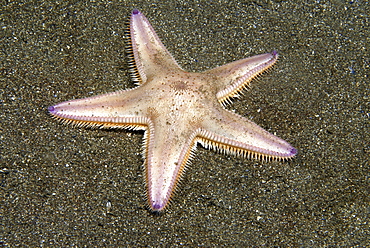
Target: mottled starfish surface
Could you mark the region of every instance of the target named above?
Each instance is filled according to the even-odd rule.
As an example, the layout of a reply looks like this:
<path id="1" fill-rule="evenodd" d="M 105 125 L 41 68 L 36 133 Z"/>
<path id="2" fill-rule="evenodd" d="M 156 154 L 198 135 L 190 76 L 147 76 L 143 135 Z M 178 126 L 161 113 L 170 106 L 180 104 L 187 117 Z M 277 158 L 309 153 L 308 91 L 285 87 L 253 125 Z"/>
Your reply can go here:
<path id="1" fill-rule="evenodd" d="M 239 92 L 248 86 L 251 80 L 272 66 L 277 60 L 278 55 L 276 51 L 243 59 L 209 70 L 199 73 L 186 72 L 182 69 L 162 43 L 147 19 L 142 13 L 135 9 L 131 15 L 129 32 L 130 40 L 129 49 L 132 77 L 138 86 L 134 88 L 77 100 L 63 102 L 48 108 L 51 115 L 65 123 L 70 123 L 80 126 L 107 128 L 121 128 L 145 130 L 143 155 L 145 160 L 144 165 L 146 175 L 147 197 L 148 203 L 152 211 L 161 211 L 167 206 L 185 168 L 187 167 L 198 142 L 204 146 L 223 152 L 266 160 L 283 160 L 296 156 L 297 150 L 285 141 L 269 133 L 251 121 L 224 108 L 223 105 L 230 101 L 230 98 L 238 96 Z"/>

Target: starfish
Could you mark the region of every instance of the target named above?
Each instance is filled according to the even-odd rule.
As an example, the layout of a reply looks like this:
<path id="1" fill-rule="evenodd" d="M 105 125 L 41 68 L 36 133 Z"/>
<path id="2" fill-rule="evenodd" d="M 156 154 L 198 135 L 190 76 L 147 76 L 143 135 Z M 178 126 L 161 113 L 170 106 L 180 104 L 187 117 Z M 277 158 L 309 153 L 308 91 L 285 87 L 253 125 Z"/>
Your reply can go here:
<path id="1" fill-rule="evenodd" d="M 184 71 L 165 47 L 144 15 L 139 10 L 133 9 L 130 19 L 130 28 L 128 34 L 129 46 L 128 50 L 132 77 L 137 87 L 87 98 L 63 102 L 47 108 L 51 115 L 64 123 L 70 123 L 80 127 L 121 128 L 139 130 L 145 130 L 143 152 L 148 204 L 152 211 L 157 212 L 163 211 L 170 201 L 181 177 L 185 169 L 189 165 L 198 142 L 205 147 L 226 153 L 265 160 L 286 160 L 296 155 L 297 150 L 285 141 L 269 133 L 251 121 L 223 107 L 234 97 L 238 97 L 240 92 L 249 86 L 251 80 L 269 68 L 277 61 L 278 55 L 276 51 L 243 59 L 199 73 L 193 73 Z"/>

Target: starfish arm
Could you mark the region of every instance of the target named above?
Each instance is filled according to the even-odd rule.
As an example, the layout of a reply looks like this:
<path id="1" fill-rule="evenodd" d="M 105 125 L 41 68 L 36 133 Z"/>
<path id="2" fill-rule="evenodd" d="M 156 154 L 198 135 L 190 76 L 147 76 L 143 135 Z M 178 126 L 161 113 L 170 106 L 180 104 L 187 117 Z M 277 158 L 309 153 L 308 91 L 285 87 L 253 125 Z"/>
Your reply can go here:
<path id="1" fill-rule="evenodd" d="M 65 123 L 70 123 L 79 126 L 99 127 L 108 128 L 112 127 L 119 128 L 123 128 L 144 129 L 147 122 L 147 118 L 145 118 L 145 108 L 141 106 L 147 106 L 145 97 L 143 97 L 143 93 L 137 88 L 128 90 L 124 90 L 92 97 L 62 102 L 48 108 L 50 114 L 55 118 L 60 120 Z"/>
<path id="2" fill-rule="evenodd" d="M 133 79 L 140 84 L 146 83 L 148 79 L 153 77 L 161 73 L 166 69 L 175 68 L 181 69 L 173 57 L 161 42 L 154 29 L 146 18 L 139 10 L 135 9 L 132 13 L 130 20 L 130 25 L 131 51 L 133 55 L 133 59 L 131 63 L 133 67 Z"/>
<path id="3" fill-rule="evenodd" d="M 147 193 L 148 204 L 152 211 L 158 212 L 163 210 L 168 204 L 180 180 L 184 170 L 188 164 L 196 144 L 195 139 L 198 131 L 193 129 L 190 130 L 185 128 L 183 124 L 179 123 L 168 126 L 170 124 L 155 120 L 150 123 L 145 139 L 147 144 L 144 156 L 147 158 L 144 165 L 146 173 Z"/>
<path id="4" fill-rule="evenodd" d="M 216 76 L 217 99 L 221 102 L 229 101 L 231 97 L 238 96 L 238 93 L 242 91 L 244 88 L 248 87 L 252 79 L 253 79 L 265 71 L 273 65 L 277 61 L 278 55 L 276 51 L 272 51 L 274 52 L 254 56 L 233 62 L 227 64 L 204 72 L 212 76 Z"/>
<path id="5" fill-rule="evenodd" d="M 204 128 L 201 133 L 200 141 L 205 147 L 209 147 L 228 152 L 261 159 L 266 160 L 275 159 L 282 160 L 291 158 L 297 154 L 297 150 L 285 141 L 271 134 L 251 121 L 228 110 L 224 110 L 217 112 L 215 110 L 213 118 L 208 118 L 203 124 Z"/>

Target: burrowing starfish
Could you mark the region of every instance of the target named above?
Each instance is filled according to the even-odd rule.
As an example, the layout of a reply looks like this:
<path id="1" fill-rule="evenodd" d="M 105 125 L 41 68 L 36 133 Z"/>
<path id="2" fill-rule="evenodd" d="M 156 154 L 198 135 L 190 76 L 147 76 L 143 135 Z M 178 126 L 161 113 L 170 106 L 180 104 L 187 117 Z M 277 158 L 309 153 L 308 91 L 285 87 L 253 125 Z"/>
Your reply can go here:
<path id="1" fill-rule="evenodd" d="M 130 53 L 132 78 L 139 85 L 134 88 L 82 99 L 63 102 L 48 108 L 51 115 L 65 123 L 70 123 L 80 126 L 108 128 L 121 128 L 145 130 L 143 155 L 145 160 L 144 165 L 146 175 L 147 197 L 148 203 L 152 211 L 161 211 L 167 206 L 185 168 L 190 164 L 189 160 L 192 156 L 198 142 L 205 147 L 212 148 L 218 151 L 266 160 L 286 160 L 296 155 L 297 150 L 285 141 L 269 133 L 251 121 L 222 107 L 250 84 L 251 80 L 272 66 L 277 60 L 278 55 L 276 51 L 243 59 L 200 73 L 192 73 L 183 71 L 162 43 L 147 19 L 142 13 L 135 9 L 132 13 L 130 20 Z"/>

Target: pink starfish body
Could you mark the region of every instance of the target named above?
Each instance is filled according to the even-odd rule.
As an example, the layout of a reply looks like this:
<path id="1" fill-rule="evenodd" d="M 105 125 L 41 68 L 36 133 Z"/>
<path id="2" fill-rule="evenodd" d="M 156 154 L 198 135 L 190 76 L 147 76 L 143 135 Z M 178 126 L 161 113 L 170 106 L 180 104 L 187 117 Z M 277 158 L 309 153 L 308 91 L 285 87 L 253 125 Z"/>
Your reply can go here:
<path id="1" fill-rule="evenodd" d="M 161 211 L 167 206 L 183 172 L 190 160 L 198 142 L 204 146 L 228 153 L 267 160 L 274 159 L 282 160 L 292 158 L 298 151 L 285 141 L 269 133 L 249 120 L 224 108 L 223 104 L 229 102 L 230 98 L 238 96 L 239 92 L 249 85 L 251 80 L 272 66 L 277 60 L 277 52 L 263 54 L 240 60 L 200 73 L 192 73 L 182 70 L 157 36 L 153 28 L 143 14 L 135 9 L 132 13 L 130 21 L 130 52 L 132 78 L 139 85 L 135 88 L 82 99 L 63 102 L 48 108 L 51 115 L 64 122 L 82 126 L 109 128 L 124 128 L 145 130 L 144 144 L 144 166 L 146 175 L 147 195 L 148 203 L 152 211 Z"/>

